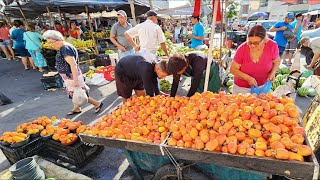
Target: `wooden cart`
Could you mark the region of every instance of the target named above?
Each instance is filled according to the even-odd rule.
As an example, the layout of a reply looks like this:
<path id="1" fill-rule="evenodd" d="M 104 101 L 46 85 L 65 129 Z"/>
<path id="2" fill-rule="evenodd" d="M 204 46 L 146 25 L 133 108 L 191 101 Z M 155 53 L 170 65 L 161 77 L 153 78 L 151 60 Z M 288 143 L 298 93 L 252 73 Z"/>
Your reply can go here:
<path id="1" fill-rule="evenodd" d="M 151 143 L 139 142 L 135 141 L 93 136 L 90 135 L 80 134 L 82 141 L 86 143 L 124 149 L 128 160 L 135 174 L 138 179 L 143 179 L 139 172 L 139 169 L 150 171 L 157 174 L 164 165 L 169 164 L 172 159 L 177 161 L 175 167 L 178 169 L 182 169 L 179 164 L 190 164 L 195 166 L 203 172 L 216 179 L 265 179 L 270 178 L 275 175 L 306 179 L 318 179 L 319 165 L 314 155 L 307 157 L 306 162 L 290 161 L 286 161 L 268 158 L 262 158 L 255 156 L 232 155 L 226 153 L 203 151 L 169 146 L 164 143 L 160 145 Z M 199 173 L 197 179 L 200 179 Z"/>

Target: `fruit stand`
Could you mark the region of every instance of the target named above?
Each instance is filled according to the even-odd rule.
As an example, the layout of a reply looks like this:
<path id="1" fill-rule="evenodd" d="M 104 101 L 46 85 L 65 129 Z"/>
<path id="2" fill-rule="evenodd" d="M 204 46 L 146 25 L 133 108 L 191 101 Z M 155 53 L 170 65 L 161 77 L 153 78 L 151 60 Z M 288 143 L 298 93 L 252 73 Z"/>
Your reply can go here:
<path id="1" fill-rule="evenodd" d="M 139 170 L 149 171 L 157 174 L 161 174 L 165 171 L 178 174 L 174 177 L 188 176 L 183 171 L 185 165 L 189 168 L 188 172 L 195 168 L 208 175 L 219 179 L 224 177 L 231 171 L 235 179 L 246 178 L 263 179 L 276 175 L 307 179 L 316 179 L 318 175 L 319 165 L 310 147 L 303 128 L 298 124 L 300 116 L 291 98 L 276 98 L 271 94 L 258 96 L 254 95 L 228 95 L 221 92 L 217 94 L 209 93 L 196 94 L 190 98 L 179 97 L 171 98 L 162 96 L 151 98 L 135 97 L 102 119 L 92 126 L 88 126 L 80 132 L 80 138 L 85 143 L 120 148 L 125 150 L 127 158 L 137 177 L 142 180 Z M 167 169 L 170 162 L 174 165 Z"/>

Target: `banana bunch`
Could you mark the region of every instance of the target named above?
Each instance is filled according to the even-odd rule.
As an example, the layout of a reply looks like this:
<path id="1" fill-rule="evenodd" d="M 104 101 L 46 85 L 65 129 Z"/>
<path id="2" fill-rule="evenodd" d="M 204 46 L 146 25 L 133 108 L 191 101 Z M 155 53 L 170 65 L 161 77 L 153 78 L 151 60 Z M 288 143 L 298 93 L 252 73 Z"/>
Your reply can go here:
<path id="1" fill-rule="evenodd" d="M 86 76 L 86 77 L 90 78 L 90 80 L 95 72 L 94 70 L 90 70 L 85 74 Z"/>
<path id="2" fill-rule="evenodd" d="M 212 55 L 214 59 L 219 59 L 220 57 L 220 52 L 221 54 L 220 49 L 216 48 L 212 50 Z M 228 49 L 224 48 L 222 48 L 222 54 L 223 54 L 227 53 Z M 209 49 L 207 49 L 203 51 L 206 55 L 207 54 L 209 53 Z"/>
<path id="3" fill-rule="evenodd" d="M 53 49 L 52 45 L 51 45 L 46 42 L 41 42 L 40 44 L 42 48 L 47 49 Z"/>
<path id="4" fill-rule="evenodd" d="M 171 89 L 171 83 L 167 80 L 162 79 L 160 82 L 160 90 L 163 91 L 170 91 Z"/>
<path id="5" fill-rule="evenodd" d="M 68 43 L 70 43 L 77 48 L 89 48 L 94 47 L 94 41 L 90 39 L 91 40 L 83 40 L 75 39 L 77 40 L 73 40 Z"/>

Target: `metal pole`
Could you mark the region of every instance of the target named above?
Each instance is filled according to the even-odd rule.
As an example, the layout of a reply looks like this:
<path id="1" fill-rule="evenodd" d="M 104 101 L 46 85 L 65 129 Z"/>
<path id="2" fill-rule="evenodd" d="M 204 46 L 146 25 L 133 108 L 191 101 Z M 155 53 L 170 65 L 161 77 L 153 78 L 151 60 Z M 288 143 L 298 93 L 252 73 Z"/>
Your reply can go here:
<path id="1" fill-rule="evenodd" d="M 25 21 L 26 23 L 27 21 L 27 20 L 22 10 L 22 8 L 20 2 L 17 0 L 16 1 L 17 5 L 18 4 L 20 12 Z"/>
<path id="2" fill-rule="evenodd" d="M 47 6 L 46 8 L 48 12 L 50 19 L 50 25 L 52 28 L 52 24 L 55 30 L 56 30 L 56 28 L 53 24 L 54 24 L 53 21 L 53 20 L 49 7 Z"/>
<path id="3" fill-rule="evenodd" d="M 134 4 L 133 0 L 129 0 L 131 10 L 131 14 L 134 22 L 133 26 L 135 26 L 137 24 L 136 19 L 135 13 Z"/>
<path id="4" fill-rule="evenodd" d="M 218 1 L 220 0 L 213 0 L 214 2 L 213 18 L 212 19 L 211 33 L 209 45 L 209 51 L 207 65 L 206 69 L 206 73 L 204 87 L 204 92 L 206 92 L 208 88 L 208 84 L 210 71 L 212 60 L 212 56 L 213 42 L 216 22 L 218 6 Z"/>
<path id="5" fill-rule="evenodd" d="M 95 54 L 98 55 L 99 54 L 97 46 L 97 43 L 93 35 L 92 26 L 91 22 L 91 18 L 88 10 L 88 6 L 85 6 L 85 9 L 88 17 L 90 32 L 91 36 L 94 42 Z"/>

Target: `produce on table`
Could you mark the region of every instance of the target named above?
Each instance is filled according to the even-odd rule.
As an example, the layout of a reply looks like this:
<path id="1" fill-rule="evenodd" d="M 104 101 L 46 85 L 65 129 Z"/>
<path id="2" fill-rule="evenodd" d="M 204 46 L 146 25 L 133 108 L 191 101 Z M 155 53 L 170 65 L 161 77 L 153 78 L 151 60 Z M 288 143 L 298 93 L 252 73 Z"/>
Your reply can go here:
<path id="1" fill-rule="evenodd" d="M 167 80 L 164 79 L 160 80 L 160 90 L 163 91 L 170 91 L 171 89 L 171 83 Z"/>
<path id="2" fill-rule="evenodd" d="M 313 88 L 309 88 L 308 91 L 308 95 L 309 97 L 313 97 L 317 95 L 317 91 Z"/>
<path id="3" fill-rule="evenodd" d="M 54 138 L 53 139 L 57 140 L 66 145 L 70 145 L 77 141 L 78 140 L 78 136 L 74 133 L 70 133 L 70 131 L 72 132 L 76 132 L 78 133 L 81 129 L 80 127 L 84 128 L 81 121 L 73 122 L 69 119 L 62 118 L 60 122 L 56 123 L 57 118 L 54 116 L 50 118 L 44 116 L 30 122 L 19 124 L 16 128 L 18 132 L 6 132 L 0 137 L 0 141 L 2 142 L 11 143 L 9 144 L 20 142 L 24 140 L 29 136 L 27 135 L 34 135 L 38 133 L 39 133 L 41 137 L 48 137 L 52 136 Z M 78 130 L 79 127 L 79 131 Z"/>
<path id="4" fill-rule="evenodd" d="M 69 41 L 67 41 L 78 49 L 79 48 L 85 48 L 85 49 L 94 47 L 95 45 L 94 46 L 94 41 L 92 39 L 88 40 L 84 40 L 77 39 Z M 41 44 L 42 48 L 49 49 L 53 49 L 53 47 L 49 44 L 47 42 L 43 43 L 45 42 L 41 42 Z"/>
<path id="5" fill-rule="evenodd" d="M 300 114 L 293 100 L 289 98 L 278 98 L 269 93 L 258 96 L 254 94 L 247 94 L 229 95 L 222 92 L 215 94 L 211 92 L 207 92 L 201 94 L 197 93 L 190 98 L 177 96 L 173 97 L 158 96 L 154 97 L 133 97 L 110 114 L 104 117 L 92 126 L 83 126 L 79 127 L 84 134 L 98 136 L 157 143 L 162 142 L 169 134 L 168 145 L 194 149 L 220 152 L 243 155 L 267 157 L 286 160 L 304 161 L 304 156 L 309 156 L 312 152 L 310 147 L 304 144 L 305 131 L 299 124 L 299 120 Z"/>
<path id="6" fill-rule="evenodd" d="M 233 85 L 234 83 L 234 81 L 235 80 L 231 79 L 227 81 L 227 86 L 229 87 Z"/>
<path id="7" fill-rule="evenodd" d="M 142 97 L 138 97 L 134 96 L 116 110 L 102 118 L 102 119 L 92 126 L 87 126 L 84 132 L 85 134 L 105 137 L 111 137 L 115 138 L 124 139 L 134 140 L 146 142 L 151 142 L 159 144 L 161 142 L 167 137 L 169 129 L 171 122 L 175 120 L 175 117 L 181 107 L 185 106 L 188 102 L 189 98 L 176 96 L 177 97 L 167 97 L 163 96 L 149 97 L 150 96 Z"/>
<path id="8" fill-rule="evenodd" d="M 164 35 L 166 39 L 170 39 L 173 38 L 173 34 L 169 32 L 165 32 Z"/>
<path id="9" fill-rule="evenodd" d="M 107 50 L 106 49 L 105 54 L 113 54 L 116 53 L 112 50 Z"/>
<path id="10" fill-rule="evenodd" d="M 306 77 L 300 77 L 298 84 L 298 87 L 301 87 L 306 80 Z"/>
<path id="11" fill-rule="evenodd" d="M 110 30 L 106 31 L 96 32 L 93 32 L 93 36 L 96 38 L 100 39 L 109 37 L 110 33 Z M 86 32 L 82 34 L 85 36 L 83 37 L 90 38 L 91 38 L 91 36 L 90 32 Z"/>
<path id="12" fill-rule="evenodd" d="M 300 87 L 297 91 L 298 95 L 304 97 L 308 96 L 308 88 L 306 88 Z"/>
<path id="13" fill-rule="evenodd" d="M 0 137 L 0 141 L 5 142 L 10 144 L 17 143 L 21 142 L 27 139 L 28 137 L 28 135 L 24 133 L 12 132 L 4 132 L 2 136 Z"/>

